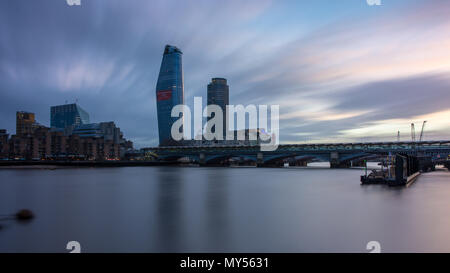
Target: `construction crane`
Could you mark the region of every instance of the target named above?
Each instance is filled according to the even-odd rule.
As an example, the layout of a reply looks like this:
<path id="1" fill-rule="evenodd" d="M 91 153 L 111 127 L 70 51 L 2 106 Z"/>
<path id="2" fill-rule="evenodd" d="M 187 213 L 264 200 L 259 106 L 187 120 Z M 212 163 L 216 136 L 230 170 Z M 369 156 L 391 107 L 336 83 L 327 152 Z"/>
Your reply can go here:
<path id="1" fill-rule="evenodd" d="M 427 122 L 428 121 L 423 121 L 422 127 L 420 135 L 419 141 L 422 141 L 423 140 L 423 136 L 425 125 Z"/>
<path id="2" fill-rule="evenodd" d="M 411 134 L 412 142 L 415 142 L 416 140 L 415 131 L 415 127 L 414 123 L 411 123 Z"/>

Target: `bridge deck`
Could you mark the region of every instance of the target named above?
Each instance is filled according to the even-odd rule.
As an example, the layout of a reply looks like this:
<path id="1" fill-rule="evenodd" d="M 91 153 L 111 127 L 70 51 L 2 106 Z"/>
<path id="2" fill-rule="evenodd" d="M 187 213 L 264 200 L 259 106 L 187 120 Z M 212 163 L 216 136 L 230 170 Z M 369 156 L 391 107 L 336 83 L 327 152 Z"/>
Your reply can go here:
<path id="1" fill-rule="evenodd" d="M 303 156 L 328 161 L 334 160 L 342 162 L 375 155 L 386 155 L 390 153 L 394 153 L 419 154 L 432 157 L 434 160 L 441 159 L 447 159 L 450 155 L 450 139 L 443 141 L 402 142 L 382 142 L 360 143 L 329 143 L 307 144 L 285 144 L 279 145 L 275 151 L 261 151 L 261 147 L 257 145 L 248 146 L 244 145 L 237 145 L 231 146 L 227 145 L 201 146 L 179 146 L 143 148 L 144 151 L 157 154 L 160 159 L 171 159 L 183 157 L 190 157 L 196 160 L 217 160 L 218 158 L 235 157 L 246 157 L 253 160 L 272 161 L 286 158 Z"/>

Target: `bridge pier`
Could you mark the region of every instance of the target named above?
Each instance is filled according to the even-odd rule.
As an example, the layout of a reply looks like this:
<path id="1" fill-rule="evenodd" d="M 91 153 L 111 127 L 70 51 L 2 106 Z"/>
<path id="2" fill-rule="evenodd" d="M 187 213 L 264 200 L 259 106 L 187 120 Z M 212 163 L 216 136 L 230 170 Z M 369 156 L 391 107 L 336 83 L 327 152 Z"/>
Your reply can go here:
<path id="1" fill-rule="evenodd" d="M 364 167 L 366 166 L 366 162 L 363 160 L 354 160 L 352 161 L 351 162 L 351 167 Z"/>
<path id="2" fill-rule="evenodd" d="M 202 166 L 206 166 L 206 162 L 205 155 L 204 153 L 200 153 L 199 156 L 199 165 Z"/>
<path id="3" fill-rule="evenodd" d="M 342 162 L 330 162 L 330 168 L 350 168 L 351 166 L 351 162 L 349 161 L 344 161 Z"/>
<path id="4" fill-rule="evenodd" d="M 290 162 L 289 161 L 289 166 L 292 167 L 297 166 L 306 167 L 307 165 L 307 161 L 297 160 L 296 161 Z"/>
<path id="5" fill-rule="evenodd" d="M 330 155 L 330 168 L 350 168 L 351 166 L 351 162 L 349 161 L 341 161 L 339 155 L 340 154 L 336 152 L 332 152 Z"/>
<path id="6" fill-rule="evenodd" d="M 265 163 L 257 164 L 257 167 L 273 168 L 280 168 L 284 166 L 284 165 L 282 162 L 281 164 L 278 162 L 274 162 L 276 163 Z"/>
<path id="7" fill-rule="evenodd" d="M 432 162 L 431 156 L 430 158 L 426 158 L 422 157 L 423 158 L 419 158 L 419 168 L 422 172 L 426 172 L 435 171 L 435 164 L 436 163 Z"/>
<path id="8" fill-rule="evenodd" d="M 257 167 L 263 167 L 265 166 L 263 158 L 263 154 L 264 153 L 260 152 L 258 154 L 257 152 L 256 163 Z"/>

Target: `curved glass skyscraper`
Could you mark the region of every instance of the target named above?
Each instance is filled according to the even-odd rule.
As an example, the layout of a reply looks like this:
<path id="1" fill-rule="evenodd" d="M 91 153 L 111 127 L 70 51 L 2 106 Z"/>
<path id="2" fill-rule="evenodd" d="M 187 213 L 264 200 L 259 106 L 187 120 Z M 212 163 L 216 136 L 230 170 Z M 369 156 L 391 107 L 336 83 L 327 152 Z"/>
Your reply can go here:
<path id="1" fill-rule="evenodd" d="M 159 146 L 168 146 L 177 145 L 176 141 L 171 138 L 171 128 L 173 124 L 179 117 L 171 118 L 171 111 L 174 105 L 184 104 L 184 89 L 182 63 L 182 53 L 176 46 L 166 45 L 164 52 L 159 75 L 156 88 L 157 112 L 158 120 L 159 142 Z"/>

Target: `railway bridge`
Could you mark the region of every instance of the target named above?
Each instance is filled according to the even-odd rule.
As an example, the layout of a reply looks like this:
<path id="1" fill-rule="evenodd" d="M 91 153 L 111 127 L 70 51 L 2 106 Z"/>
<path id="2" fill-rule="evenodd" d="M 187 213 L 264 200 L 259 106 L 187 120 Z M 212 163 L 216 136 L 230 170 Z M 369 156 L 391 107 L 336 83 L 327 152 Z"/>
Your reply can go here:
<path id="1" fill-rule="evenodd" d="M 289 144 L 279 145 L 278 149 L 274 151 L 261 151 L 260 145 L 237 145 L 233 146 L 223 145 L 176 146 L 164 147 L 152 147 L 142 149 L 146 152 L 150 152 L 156 155 L 158 161 L 174 161 L 184 158 L 189 158 L 190 162 L 195 162 L 201 165 L 220 165 L 232 158 L 238 158 L 256 163 L 256 165 L 261 167 L 268 166 L 278 166 L 289 160 L 297 162 L 320 161 L 329 161 L 332 168 L 342 168 L 349 167 L 353 164 L 359 164 L 366 159 L 400 153 L 404 154 L 429 157 L 434 162 L 447 165 L 450 158 L 450 140 L 438 141 L 402 142 L 378 142 L 356 143 L 332 143 L 310 144 Z"/>

